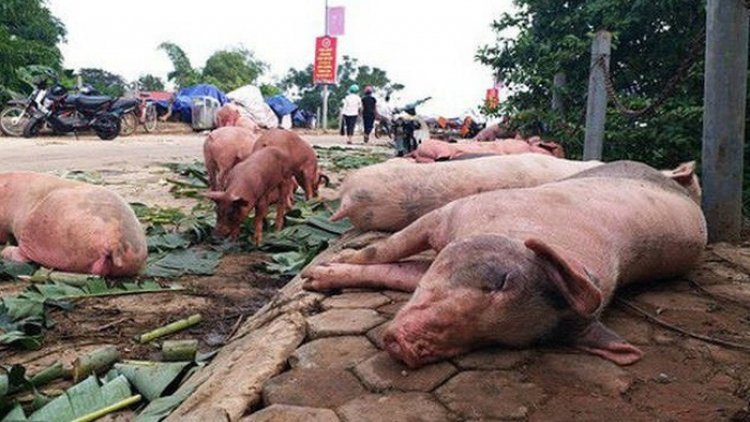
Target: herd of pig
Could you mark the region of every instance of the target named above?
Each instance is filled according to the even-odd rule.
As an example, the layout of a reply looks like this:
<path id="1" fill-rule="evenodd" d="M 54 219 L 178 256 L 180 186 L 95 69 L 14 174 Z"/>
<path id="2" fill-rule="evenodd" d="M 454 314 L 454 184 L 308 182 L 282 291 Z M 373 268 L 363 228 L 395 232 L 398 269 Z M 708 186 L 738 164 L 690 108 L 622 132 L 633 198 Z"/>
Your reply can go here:
<path id="1" fill-rule="evenodd" d="M 598 321 L 618 286 L 661 280 L 683 274 L 697 262 L 707 242 L 706 223 L 700 206 L 701 190 L 692 162 L 661 171 L 633 161 L 602 162 L 566 160 L 559 145 L 534 139 L 449 144 L 441 141 L 425 141 L 411 159 L 394 159 L 349 173 L 337 191 L 341 203 L 331 219 L 349 218 L 354 230 L 391 232 L 387 238 L 358 250 L 343 250 L 327 262 L 308 267 L 302 274 L 306 290 L 375 287 L 413 292 L 410 301 L 399 311 L 385 332 L 383 344 L 391 355 L 412 368 L 491 344 L 520 348 L 553 341 L 567 344 L 625 366 L 641 359 L 642 352 Z M 16 242 L 2 251 L 2 259 L 32 261 L 54 269 L 116 277 L 137 275 L 148 255 L 144 233 L 131 208 L 121 197 L 106 188 L 31 172 L 0 173 L 0 243 Z M 272 203 L 277 207 L 276 230 L 281 228 L 298 185 L 308 199 L 317 196 L 321 176 L 313 147 L 293 131 L 281 129 L 261 130 L 230 108 L 219 115 L 223 126 L 211 131 L 204 142 L 204 156 L 210 187 L 203 195 L 216 203 L 217 236 L 238 237 L 242 222 L 255 210 L 254 242 L 262 242 L 262 221 Z"/>

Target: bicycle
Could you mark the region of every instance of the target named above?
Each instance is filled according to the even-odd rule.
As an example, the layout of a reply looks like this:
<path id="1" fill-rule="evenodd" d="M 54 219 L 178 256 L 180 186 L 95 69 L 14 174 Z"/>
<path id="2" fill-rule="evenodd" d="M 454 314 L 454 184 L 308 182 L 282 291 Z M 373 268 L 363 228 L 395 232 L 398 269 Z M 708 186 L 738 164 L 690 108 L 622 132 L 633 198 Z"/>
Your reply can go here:
<path id="1" fill-rule="evenodd" d="M 149 133 L 153 132 L 157 129 L 158 115 L 155 102 L 149 99 L 149 94 L 140 92 L 140 84 L 135 82 L 131 96 L 133 96 L 139 101 L 133 111 L 125 114 L 121 118 L 121 127 L 120 136 L 127 136 L 133 134 L 136 130 L 139 124 L 143 126 L 145 131 Z"/>

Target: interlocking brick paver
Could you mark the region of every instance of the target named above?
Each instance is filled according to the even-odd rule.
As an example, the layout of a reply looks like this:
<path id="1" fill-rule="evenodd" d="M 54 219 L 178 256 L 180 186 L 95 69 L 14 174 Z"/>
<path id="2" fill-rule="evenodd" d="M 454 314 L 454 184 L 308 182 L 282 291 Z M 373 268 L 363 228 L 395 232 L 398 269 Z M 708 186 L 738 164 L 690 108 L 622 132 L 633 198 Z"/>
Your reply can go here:
<path id="1" fill-rule="evenodd" d="M 345 370 L 327 369 L 308 369 L 296 368 L 281 374 L 271 379 L 264 385 L 262 394 L 264 405 L 269 406 L 273 404 L 283 404 L 308 407 L 316 407 L 333 409 L 367 392 L 354 375 Z"/>
<path id="2" fill-rule="evenodd" d="M 445 384 L 436 390 L 435 395 L 447 408 L 458 414 L 461 419 L 485 419 L 522 420 L 528 417 L 530 409 L 538 407 L 545 400 L 546 396 L 543 390 L 535 384 L 522 381 L 520 376 L 511 372 L 501 371 L 464 371 L 456 375 Z"/>
<path id="3" fill-rule="evenodd" d="M 337 336 L 318 339 L 305 344 L 300 347 L 290 356 L 289 361 L 291 367 L 310 368 L 327 368 L 344 369 L 353 367 L 377 353 L 378 349 L 365 336 Z"/>
<path id="4" fill-rule="evenodd" d="M 381 352 L 356 366 L 354 371 L 367 388 L 375 392 L 380 392 L 391 389 L 406 391 L 430 392 L 443 383 L 458 371 L 450 362 L 441 362 L 425 366 L 415 370 L 411 369 L 390 357 L 387 352 Z"/>
<path id="5" fill-rule="evenodd" d="M 421 393 L 394 393 L 386 395 L 370 394 L 355 399 L 338 408 L 337 412 L 341 418 L 342 422 L 374 422 L 397 421 L 442 422 L 451 422 L 459 420 L 429 394 Z"/>
<path id="6" fill-rule="evenodd" d="M 452 360 L 460 369 L 493 369 L 498 370 L 515 368 L 520 366 L 531 360 L 534 355 L 533 351 L 529 350 L 517 350 L 505 349 L 501 347 L 489 347 L 456 357 Z"/>
<path id="7" fill-rule="evenodd" d="M 337 422 L 341 421 L 331 409 L 325 409 L 284 405 L 272 405 L 239 420 L 239 422 Z"/>
<path id="8" fill-rule="evenodd" d="M 611 395 L 618 395 L 627 391 L 633 383 L 634 378 L 632 374 L 621 367 L 605 359 L 596 359 L 588 354 L 546 354 L 540 361 L 550 371 L 554 371 L 571 380 L 571 385 L 577 382 L 588 384 L 583 386 L 584 390 L 602 391 Z"/>
<path id="9" fill-rule="evenodd" d="M 375 311 L 370 309 L 332 309 L 307 318 L 309 337 L 313 339 L 330 336 L 363 334 L 369 330 L 385 321 L 384 317 L 380 315 Z"/>
<path id="10" fill-rule="evenodd" d="M 326 310 L 340 308 L 358 308 L 375 309 L 392 302 L 392 300 L 386 296 L 378 292 L 348 292 L 328 297 L 321 304 L 322 308 Z"/>

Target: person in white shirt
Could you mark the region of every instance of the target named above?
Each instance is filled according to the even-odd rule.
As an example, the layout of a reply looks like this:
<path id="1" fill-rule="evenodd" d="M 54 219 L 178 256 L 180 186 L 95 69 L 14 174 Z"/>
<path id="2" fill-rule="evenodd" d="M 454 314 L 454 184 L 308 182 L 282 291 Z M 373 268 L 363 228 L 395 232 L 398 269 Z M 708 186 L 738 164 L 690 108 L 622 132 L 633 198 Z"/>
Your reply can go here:
<path id="1" fill-rule="evenodd" d="M 362 109 L 362 104 L 360 96 L 358 95 L 359 89 L 358 84 L 353 84 L 348 88 L 348 93 L 343 100 L 341 112 L 344 120 L 344 126 L 347 143 L 351 145 L 355 126 Z"/>
<path id="2" fill-rule="evenodd" d="M 390 133 L 393 110 L 390 104 L 390 94 L 385 96 L 384 101 L 380 102 L 381 101 L 377 102 L 377 118 L 380 122 L 380 125 L 385 129 L 387 133 Z"/>

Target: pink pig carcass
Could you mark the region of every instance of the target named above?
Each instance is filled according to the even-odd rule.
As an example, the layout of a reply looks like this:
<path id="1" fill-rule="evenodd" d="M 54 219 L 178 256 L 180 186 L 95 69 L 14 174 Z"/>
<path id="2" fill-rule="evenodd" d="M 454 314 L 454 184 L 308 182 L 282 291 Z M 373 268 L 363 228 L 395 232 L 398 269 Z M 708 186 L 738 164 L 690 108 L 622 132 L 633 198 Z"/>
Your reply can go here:
<path id="1" fill-rule="evenodd" d="M 2 252 L 3 259 L 19 261 L 32 261 L 49 268 L 70 272 L 95 274 L 103 276 L 123 277 L 136 275 L 143 268 L 147 255 L 146 239 L 141 226 L 130 206 L 116 193 L 103 187 L 32 172 L 13 172 L 0 174 L 0 244 L 15 238 L 17 246 L 7 246 Z"/>
<path id="2" fill-rule="evenodd" d="M 263 236 L 263 221 L 267 215 L 271 204 L 276 204 L 276 214 L 275 227 L 277 231 L 283 228 L 284 220 L 288 205 L 287 200 L 293 188 L 292 177 L 293 168 L 286 152 L 274 147 L 269 147 L 255 152 L 233 167 L 227 174 L 225 189 L 221 191 L 211 191 L 201 194 L 216 203 L 217 218 L 214 235 L 221 237 L 237 238 L 240 233 L 241 226 L 252 210 L 255 210 L 254 240 L 256 244 L 261 244 Z"/>
<path id="3" fill-rule="evenodd" d="M 386 162 L 361 168 L 348 174 L 337 192 L 341 202 L 331 221 L 348 218 L 358 230 L 398 231 L 423 215 L 456 199 L 474 194 L 491 190 L 534 186 L 568 177 L 576 173 L 603 164 L 598 161 L 579 161 L 560 159 L 548 155 L 536 154 L 519 154 L 483 157 L 475 159 L 418 164 L 407 161 Z"/>
<path id="4" fill-rule="evenodd" d="M 669 177 L 643 164 L 632 162 L 614 162 L 584 171 L 565 180 L 530 188 L 491 191 L 460 199 L 430 213 L 380 243 L 337 256 L 339 262 L 309 268 L 305 272 L 307 289 L 376 286 L 415 291 L 407 304 L 398 312 L 384 334 L 384 345 L 391 355 L 412 367 L 454 356 L 483 345 L 498 344 L 514 347 L 528 347 L 542 342 L 561 341 L 625 366 L 641 359 L 643 353 L 599 322 L 599 317 L 619 286 L 655 281 L 683 274 L 696 263 L 707 242 L 706 223 L 700 207 L 681 184 L 698 184 L 690 165 Z M 400 260 L 430 248 L 438 253 L 427 269 L 423 262 Z"/>
<path id="5" fill-rule="evenodd" d="M 318 196 L 318 192 L 319 184 L 322 179 L 318 167 L 317 156 L 312 146 L 293 131 L 279 128 L 274 128 L 267 131 L 257 140 L 254 149 L 256 151 L 271 146 L 278 148 L 283 151 L 288 155 L 293 171 L 293 175 L 297 184 L 303 188 L 306 200 Z"/>
<path id="6" fill-rule="evenodd" d="M 260 131 L 259 125 L 252 119 L 247 111 L 237 104 L 229 103 L 219 108 L 216 112 L 214 119 L 217 127 L 235 126 L 244 128 L 256 132 Z"/>
<path id="7" fill-rule="evenodd" d="M 226 182 L 226 175 L 235 165 L 250 155 L 253 151 L 259 135 L 252 131 L 241 127 L 225 126 L 216 129 L 210 132 L 206 138 L 203 149 L 204 161 L 206 167 L 209 186 L 210 189 L 216 191 L 223 189 Z"/>
<path id="8" fill-rule="evenodd" d="M 487 142 L 479 142 L 473 141 L 458 143 L 451 143 L 434 139 L 424 140 L 409 156 L 413 158 L 420 163 L 451 160 L 466 155 L 501 155 L 531 153 L 535 153 L 564 158 L 564 151 L 559 144 L 547 141 L 542 142 L 539 138 L 519 139 L 508 138 Z"/>

